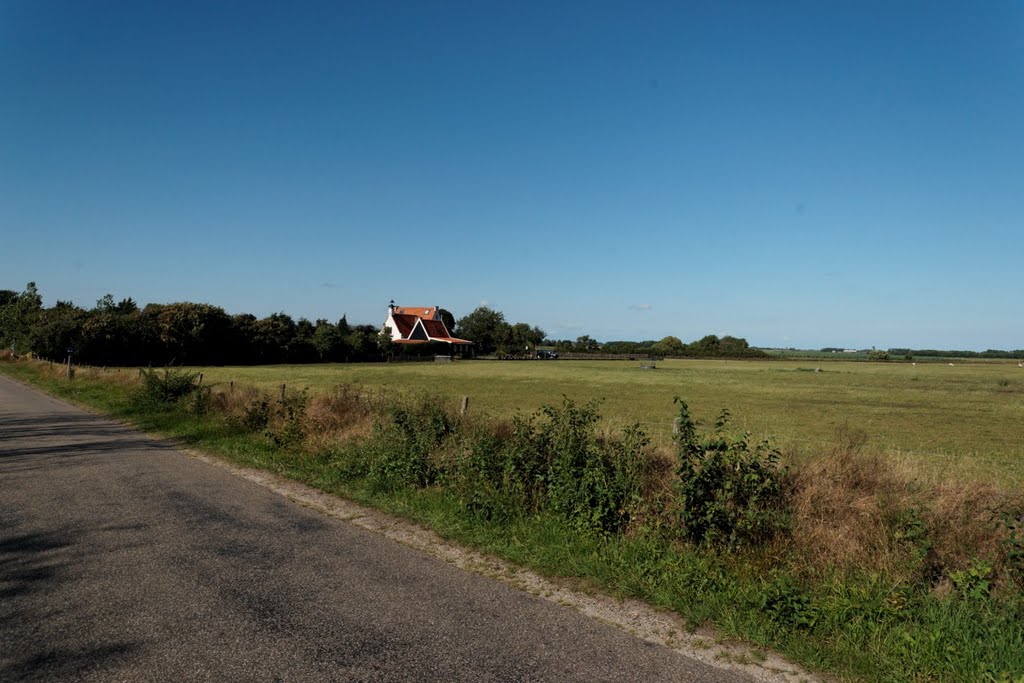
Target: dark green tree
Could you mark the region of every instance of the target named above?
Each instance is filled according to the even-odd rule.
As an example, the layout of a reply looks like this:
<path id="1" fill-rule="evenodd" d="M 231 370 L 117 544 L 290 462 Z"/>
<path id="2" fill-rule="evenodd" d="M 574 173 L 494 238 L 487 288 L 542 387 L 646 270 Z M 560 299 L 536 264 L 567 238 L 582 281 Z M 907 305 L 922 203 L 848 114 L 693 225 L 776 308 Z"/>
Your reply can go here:
<path id="1" fill-rule="evenodd" d="M 108 313 L 113 312 L 118 308 L 111 293 L 107 293 L 97 301 L 94 311 L 102 313 Z"/>
<path id="2" fill-rule="evenodd" d="M 293 319 L 285 313 L 275 313 L 265 318 L 257 321 L 252 325 L 253 343 L 255 354 L 255 362 L 262 364 L 283 362 L 287 357 L 289 343 L 295 338 L 296 325 Z"/>
<path id="3" fill-rule="evenodd" d="M 346 335 L 341 332 L 337 326 L 324 320 L 318 320 L 312 341 L 321 362 L 331 362 L 344 361 L 348 354 Z"/>
<path id="4" fill-rule="evenodd" d="M 486 306 L 481 306 L 457 322 L 455 336 L 473 342 L 476 352 L 482 354 L 493 353 L 501 343 L 506 341 L 509 326 L 502 313 Z"/>
<path id="5" fill-rule="evenodd" d="M 677 337 L 669 335 L 654 344 L 651 348 L 651 352 L 658 356 L 677 356 L 686 354 L 686 345 Z"/>
<path id="6" fill-rule="evenodd" d="M 443 308 L 438 308 L 438 315 L 448 331 L 453 334 L 456 326 L 456 321 L 454 315 L 449 311 Z"/>
<path id="7" fill-rule="evenodd" d="M 42 311 L 31 329 L 29 343 L 33 353 L 43 358 L 59 360 L 64 358 L 68 348 L 80 349 L 82 341 L 82 330 L 87 317 L 87 312 L 72 305 L 68 302 L 58 301 L 54 307 Z"/>
<path id="8" fill-rule="evenodd" d="M 8 301 L 5 305 L 0 306 L 0 345 L 5 348 L 13 347 L 19 352 L 25 352 L 30 350 L 30 338 L 31 330 L 42 310 L 42 298 L 38 291 L 34 282 L 29 282 L 23 292 L 12 297 L 7 294 L 3 297 Z"/>

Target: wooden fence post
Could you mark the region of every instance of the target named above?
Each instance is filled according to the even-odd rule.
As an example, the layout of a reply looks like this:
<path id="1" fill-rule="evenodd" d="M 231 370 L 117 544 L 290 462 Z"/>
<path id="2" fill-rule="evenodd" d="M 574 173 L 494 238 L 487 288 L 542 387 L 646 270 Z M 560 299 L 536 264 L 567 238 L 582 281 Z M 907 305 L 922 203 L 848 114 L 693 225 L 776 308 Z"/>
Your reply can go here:
<path id="1" fill-rule="evenodd" d="M 280 388 L 280 400 L 284 400 L 285 399 L 286 389 L 286 384 L 283 383 Z"/>
<path id="2" fill-rule="evenodd" d="M 672 431 L 673 435 L 677 435 L 680 433 L 681 423 L 681 417 L 676 417 L 673 422 L 673 426 Z"/>
<path id="3" fill-rule="evenodd" d="M 232 379 L 229 383 L 229 393 L 233 393 L 234 385 L 234 383 Z"/>
<path id="4" fill-rule="evenodd" d="M 460 415 L 465 415 L 468 409 L 469 401 L 469 395 L 464 395 L 461 402 Z"/>

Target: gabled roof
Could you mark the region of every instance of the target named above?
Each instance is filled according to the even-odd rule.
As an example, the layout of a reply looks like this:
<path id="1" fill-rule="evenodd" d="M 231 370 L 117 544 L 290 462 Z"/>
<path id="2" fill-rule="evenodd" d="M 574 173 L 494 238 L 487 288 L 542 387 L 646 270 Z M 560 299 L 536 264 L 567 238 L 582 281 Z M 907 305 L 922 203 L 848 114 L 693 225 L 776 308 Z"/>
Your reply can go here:
<path id="1" fill-rule="evenodd" d="M 441 320 L 429 320 L 421 318 L 417 322 L 417 327 L 421 328 L 428 338 L 432 341 L 440 341 L 457 344 L 470 344 L 470 341 L 452 337 L 444 324 Z M 407 336 L 412 337 L 416 336 L 416 331 L 414 328 L 413 333 Z"/>
<path id="2" fill-rule="evenodd" d="M 438 316 L 438 307 L 399 307 L 392 304 L 389 310 L 389 319 L 393 326 L 392 332 L 397 334 L 398 338 L 393 338 L 394 343 L 403 344 L 422 343 L 433 341 L 455 344 L 470 345 L 471 341 L 453 337 L 443 322 Z"/>
<path id="3" fill-rule="evenodd" d="M 416 324 L 421 319 L 414 315 L 394 313 L 391 317 L 395 324 L 397 331 L 401 334 L 402 338 L 408 338 Z"/>

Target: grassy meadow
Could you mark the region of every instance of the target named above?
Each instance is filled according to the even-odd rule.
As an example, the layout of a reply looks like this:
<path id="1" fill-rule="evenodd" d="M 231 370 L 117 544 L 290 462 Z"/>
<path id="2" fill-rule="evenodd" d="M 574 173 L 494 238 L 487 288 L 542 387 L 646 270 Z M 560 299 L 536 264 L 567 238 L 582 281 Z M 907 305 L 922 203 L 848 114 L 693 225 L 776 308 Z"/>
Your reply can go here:
<path id="1" fill-rule="evenodd" d="M 769 438 L 790 457 L 807 458 L 832 445 L 837 427 L 844 424 L 868 433 L 868 450 L 905 460 L 924 474 L 973 479 L 1016 488 L 1024 485 L 1024 370 L 1014 361 L 955 363 L 879 363 L 857 362 L 668 360 L 659 362 L 654 370 L 641 369 L 641 361 L 466 361 L 449 363 L 345 364 L 202 368 L 204 382 L 225 390 L 230 382 L 272 390 L 284 383 L 290 389 L 308 388 L 311 394 L 323 393 L 340 384 L 357 385 L 368 391 L 432 393 L 457 405 L 463 395 L 469 395 L 471 412 L 498 417 L 533 412 L 544 404 L 560 404 L 563 395 L 580 402 L 598 398 L 605 425 L 615 429 L 638 421 L 657 445 L 669 446 L 675 409 L 671 398 L 679 396 L 688 402 L 696 418 L 711 422 L 723 407 L 731 410 L 734 426 L 749 431 L 756 438 Z"/>

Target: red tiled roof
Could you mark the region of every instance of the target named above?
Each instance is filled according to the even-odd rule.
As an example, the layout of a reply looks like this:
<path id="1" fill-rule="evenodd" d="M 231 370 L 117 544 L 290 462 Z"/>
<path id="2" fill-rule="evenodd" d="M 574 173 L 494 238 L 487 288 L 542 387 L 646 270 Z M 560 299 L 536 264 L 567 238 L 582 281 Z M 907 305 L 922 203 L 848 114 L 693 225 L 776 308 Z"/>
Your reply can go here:
<path id="1" fill-rule="evenodd" d="M 409 315 L 394 313 L 392 318 L 397 328 L 397 330 L 403 338 L 407 338 L 416 324 L 418 317 L 414 315 Z"/>
<path id="2" fill-rule="evenodd" d="M 426 319 L 431 317 L 435 314 L 437 309 L 434 307 L 396 307 L 395 312 L 397 314 L 410 315 Z"/>
<path id="3" fill-rule="evenodd" d="M 439 320 L 420 320 L 431 340 L 443 341 L 450 343 L 471 343 L 467 341 L 455 338 L 451 336 L 443 322 Z"/>
<path id="4" fill-rule="evenodd" d="M 450 336 L 443 322 L 439 320 L 433 320 L 421 319 L 424 327 L 428 335 L 433 338 L 440 337 L 446 337 Z"/>
<path id="5" fill-rule="evenodd" d="M 469 341 L 452 337 L 442 320 L 431 318 L 437 311 L 436 307 L 396 307 L 392 312 L 391 317 L 397 332 L 401 338 L 393 341 L 398 344 L 414 344 L 435 341 L 451 344 L 473 344 Z M 429 339 L 422 339 L 425 335 Z"/>

